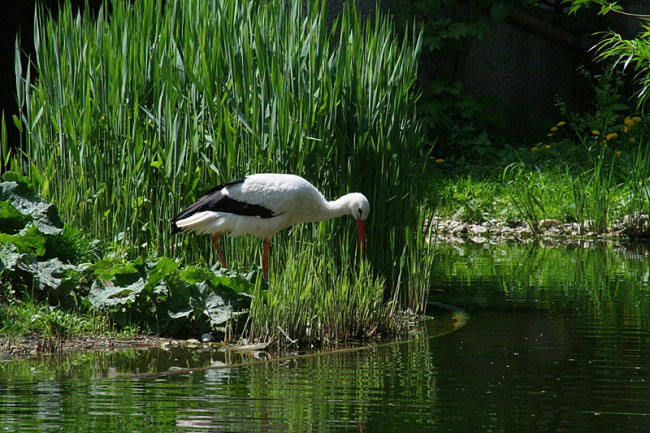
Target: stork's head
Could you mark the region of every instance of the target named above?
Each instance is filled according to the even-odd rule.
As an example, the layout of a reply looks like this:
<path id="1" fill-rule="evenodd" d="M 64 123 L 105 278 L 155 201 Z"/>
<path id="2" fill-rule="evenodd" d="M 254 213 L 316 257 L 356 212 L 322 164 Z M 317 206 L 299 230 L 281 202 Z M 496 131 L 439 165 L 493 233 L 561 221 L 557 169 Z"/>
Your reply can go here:
<path id="1" fill-rule="evenodd" d="M 349 193 L 348 207 L 351 215 L 357 220 L 365 221 L 367 218 L 370 210 L 370 206 L 367 198 L 363 194 L 359 193 Z"/>

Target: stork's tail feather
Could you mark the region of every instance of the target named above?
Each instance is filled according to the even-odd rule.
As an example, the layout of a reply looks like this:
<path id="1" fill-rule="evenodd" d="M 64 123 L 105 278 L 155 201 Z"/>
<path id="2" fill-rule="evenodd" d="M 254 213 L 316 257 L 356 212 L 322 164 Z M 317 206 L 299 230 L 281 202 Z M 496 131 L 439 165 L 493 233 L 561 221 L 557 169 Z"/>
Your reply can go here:
<path id="1" fill-rule="evenodd" d="M 199 234 L 211 233 L 215 231 L 212 229 L 216 220 L 220 218 L 215 212 L 198 212 L 187 217 L 172 221 L 173 226 L 172 229 L 173 232 L 188 231 L 193 231 Z"/>
<path id="2" fill-rule="evenodd" d="M 183 231 L 177 224 L 181 215 L 182 214 L 179 214 L 171 220 L 171 234 L 173 235 L 175 234 Z"/>

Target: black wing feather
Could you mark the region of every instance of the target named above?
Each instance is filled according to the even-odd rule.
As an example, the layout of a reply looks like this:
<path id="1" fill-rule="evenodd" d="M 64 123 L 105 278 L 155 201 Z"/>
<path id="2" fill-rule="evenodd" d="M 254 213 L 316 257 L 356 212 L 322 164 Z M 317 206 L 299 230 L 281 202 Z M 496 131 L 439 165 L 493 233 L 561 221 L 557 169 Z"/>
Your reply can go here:
<path id="1" fill-rule="evenodd" d="M 223 212 L 241 215 L 252 216 L 258 216 L 262 218 L 270 218 L 274 216 L 273 211 L 260 205 L 247 203 L 232 199 L 223 192 L 224 187 L 235 185 L 243 182 L 246 178 L 245 177 L 221 184 L 209 190 L 200 198 L 172 219 L 172 234 L 180 231 L 176 225 L 176 221 L 186 218 L 195 213 L 205 211 L 210 211 Z"/>

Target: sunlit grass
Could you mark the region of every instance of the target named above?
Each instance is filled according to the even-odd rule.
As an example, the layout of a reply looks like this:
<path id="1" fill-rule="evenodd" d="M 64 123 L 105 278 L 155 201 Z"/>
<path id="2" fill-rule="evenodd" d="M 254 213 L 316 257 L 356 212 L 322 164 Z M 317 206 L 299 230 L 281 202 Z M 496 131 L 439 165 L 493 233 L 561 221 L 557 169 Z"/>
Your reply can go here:
<path id="1" fill-rule="evenodd" d="M 490 220 L 509 222 L 526 221 L 534 233 L 541 234 L 543 230 L 539 223 L 546 218 L 563 223 L 579 223 L 581 233 L 604 234 L 623 221 L 646 214 L 650 204 L 650 195 L 648 185 L 650 178 L 650 152 L 642 142 L 624 157 L 611 153 L 605 148 L 600 149 L 601 153 L 580 165 L 570 161 L 549 162 L 542 168 L 530 162 L 515 162 L 502 169 L 494 166 L 494 175 L 481 177 L 469 175 L 463 177 L 440 179 L 436 193 L 431 197 L 439 217 L 456 219 L 465 222 L 480 223 Z M 623 231 L 632 236 L 648 236 L 641 231 L 632 227 Z"/>
<path id="2" fill-rule="evenodd" d="M 37 303 L 30 300 L 14 302 L 2 306 L 0 310 L 0 333 L 6 341 L 30 336 L 39 340 L 39 346 L 44 350 L 57 351 L 61 341 L 74 337 L 105 335 L 115 332 L 108 319 L 107 315 L 94 312 L 77 310 L 69 311 L 54 307 Z"/>

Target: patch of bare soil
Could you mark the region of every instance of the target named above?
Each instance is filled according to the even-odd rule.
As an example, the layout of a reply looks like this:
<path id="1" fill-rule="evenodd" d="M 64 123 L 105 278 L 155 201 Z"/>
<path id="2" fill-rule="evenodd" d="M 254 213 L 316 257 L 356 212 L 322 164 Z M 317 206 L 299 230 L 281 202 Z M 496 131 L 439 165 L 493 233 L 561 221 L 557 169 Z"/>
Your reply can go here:
<path id="1" fill-rule="evenodd" d="M 140 349 L 141 350 L 182 344 L 180 340 L 150 336 L 139 335 L 126 337 L 100 336 L 71 337 L 60 339 L 45 339 L 36 335 L 29 335 L 18 338 L 0 337 L 0 359 L 4 360 L 54 354 L 62 354 L 86 351 L 109 350 Z"/>

